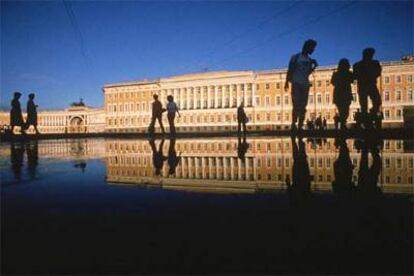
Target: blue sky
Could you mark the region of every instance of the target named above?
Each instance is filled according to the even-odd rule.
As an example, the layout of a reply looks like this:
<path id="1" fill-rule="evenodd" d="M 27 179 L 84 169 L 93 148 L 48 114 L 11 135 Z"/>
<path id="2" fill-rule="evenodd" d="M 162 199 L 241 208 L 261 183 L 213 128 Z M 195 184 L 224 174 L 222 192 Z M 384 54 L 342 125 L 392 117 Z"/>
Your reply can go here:
<path id="1" fill-rule="evenodd" d="M 304 39 L 313 38 L 319 42 L 313 56 L 323 65 L 336 64 L 341 57 L 348 57 L 352 63 L 358 60 L 362 49 L 368 46 L 377 48 L 377 58 L 381 60 L 398 60 L 403 55 L 413 52 L 413 1 L 407 1 L 299 1 L 295 2 L 273 1 L 230 1 L 177 1 L 154 2 L 134 1 L 50 1 L 46 2 L 32 1 L 1 1 L 1 107 L 8 107 L 13 91 L 22 91 L 24 103 L 28 93 L 35 92 L 37 96 L 36 100 L 41 109 L 64 108 L 81 97 L 90 106 L 100 106 L 104 103 L 101 89 L 104 84 L 128 80 L 153 79 L 167 76 L 207 70 L 257 70 L 286 67 L 289 57 L 300 50 Z"/>

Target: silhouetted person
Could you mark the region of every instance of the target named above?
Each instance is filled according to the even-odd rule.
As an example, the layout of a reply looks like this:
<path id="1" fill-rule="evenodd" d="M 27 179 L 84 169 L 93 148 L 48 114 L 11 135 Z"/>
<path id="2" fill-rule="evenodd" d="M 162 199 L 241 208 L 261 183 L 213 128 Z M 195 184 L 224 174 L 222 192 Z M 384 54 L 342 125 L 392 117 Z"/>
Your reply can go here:
<path id="1" fill-rule="evenodd" d="M 163 149 L 164 139 L 161 140 L 158 150 L 156 148 L 154 139 L 149 139 L 149 141 L 153 154 L 153 164 L 155 171 L 155 175 L 159 176 L 161 173 L 162 169 L 164 165 L 165 160 L 167 160 L 167 157 L 163 155 Z"/>
<path id="2" fill-rule="evenodd" d="M 318 130 L 321 130 L 323 127 L 322 117 L 320 116 L 318 116 L 315 121 L 315 125 Z"/>
<path id="3" fill-rule="evenodd" d="M 29 175 L 31 179 L 34 179 L 36 176 L 36 172 L 38 164 L 38 142 L 36 141 L 32 141 L 26 145 L 27 163 L 27 170 Z"/>
<path id="4" fill-rule="evenodd" d="M 21 133 L 24 134 L 25 132 L 25 125 L 22 114 L 21 107 L 19 100 L 21 96 L 21 93 L 17 92 L 15 92 L 13 98 L 11 102 L 10 121 L 11 129 L 11 134 L 13 134 L 14 129 L 16 126 L 20 127 Z"/>
<path id="5" fill-rule="evenodd" d="M 338 130 L 339 124 L 339 114 L 337 113 L 335 113 L 334 118 L 333 116 L 335 130 Z"/>
<path id="6" fill-rule="evenodd" d="M 371 100 L 373 105 L 373 112 L 378 113 L 380 109 L 381 103 L 381 98 L 376 83 L 377 79 L 381 74 L 382 70 L 380 64 L 377 60 L 373 60 L 375 49 L 371 48 L 367 48 L 363 50 L 363 56 L 362 60 L 358 62 L 353 65 L 353 72 L 358 83 L 358 91 L 359 99 L 361 107 L 361 111 L 364 124 L 366 121 L 368 110 L 368 96 Z M 364 125 L 364 127 L 370 127 L 370 125 Z"/>
<path id="7" fill-rule="evenodd" d="M 11 143 L 11 160 L 12 170 L 14 174 L 15 179 L 20 180 L 21 178 L 21 168 L 23 167 L 24 151 L 24 147 L 23 143 Z"/>
<path id="8" fill-rule="evenodd" d="M 339 194 L 347 195 L 354 191 L 355 187 L 352 180 L 353 170 L 353 165 L 350 156 L 349 150 L 346 143 L 346 139 L 339 138 L 337 144 L 339 147 L 339 154 L 337 159 L 334 163 L 334 171 L 335 179 L 332 183 L 332 188 L 334 193 Z"/>
<path id="9" fill-rule="evenodd" d="M 39 132 L 37 128 L 37 107 L 39 106 L 34 103 L 35 94 L 31 93 L 30 95 L 29 93 L 29 99 L 27 103 L 27 110 L 26 129 L 28 129 L 31 125 L 34 127 L 36 134 L 39 134 Z"/>
<path id="10" fill-rule="evenodd" d="M 322 126 L 324 130 L 327 129 L 327 121 L 325 117 L 323 117 L 322 124 Z"/>
<path id="11" fill-rule="evenodd" d="M 165 110 L 163 109 L 162 104 L 158 99 L 158 95 L 154 94 L 153 97 L 154 101 L 152 104 L 152 115 L 151 122 L 149 127 L 149 131 L 152 135 L 155 131 L 155 121 L 158 120 L 162 133 L 163 134 L 165 134 L 164 125 L 163 127 L 162 118 L 162 114 Z"/>
<path id="12" fill-rule="evenodd" d="M 167 105 L 167 117 L 169 124 L 170 129 L 170 133 L 171 135 L 175 135 L 176 134 L 175 123 L 175 118 L 176 112 L 180 118 L 180 116 L 179 109 L 177 105 L 174 101 L 174 99 L 172 95 L 170 95 L 166 97 L 168 102 Z"/>
<path id="13" fill-rule="evenodd" d="M 243 140 L 240 135 L 239 137 L 238 135 L 238 145 L 237 149 L 238 157 L 242 162 L 245 162 L 245 156 L 249 147 L 249 145 L 246 140 L 246 136 L 243 136 Z"/>
<path id="14" fill-rule="evenodd" d="M 307 159 L 306 151 L 304 142 L 300 138 L 297 145 L 295 140 L 296 139 L 292 138 L 292 154 L 293 158 L 292 173 L 292 184 L 286 183 L 288 187 L 289 200 L 292 205 L 300 205 L 307 202 L 311 195 L 311 180 L 310 171 Z"/>
<path id="15" fill-rule="evenodd" d="M 339 61 L 337 71 L 334 72 L 331 79 L 331 82 L 334 88 L 333 102 L 337 107 L 339 114 L 339 120 L 341 129 L 346 129 L 346 122 L 349 115 L 349 108 L 353 99 L 351 85 L 354 79 L 354 75 L 350 70 L 350 65 L 347 59 L 344 58 Z"/>
<path id="16" fill-rule="evenodd" d="M 309 76 L 315 69 L 318 65 L 316 61 L 308 56 L 313 53 L 317 43 L 314 40 L 310 39 L 304 42 L 303 48 L 301 53 L 296 54 L 292 56 L 289 63 L 287 75 L 286 74 L 285 90 L 287 91 L 289 87 L 289 81 L 292 85 L 291 91 L 293 107 L 292 112 L 292 124 L 291 126 L 292 130 L 296 130 L 296 122 L 298 122 L 298 129 L 302 130 L 304 120 L 306 111 L 306 107 L 308 100 L 308 96 L 310 87 Z"/>
<path id="17" fill-rule="evenodd" d="M 170 141 L 168 153 L 168 157 L 169 173 L 170 175 L 175 173 L 176 168 L 180 161 L 180 157 L 177 157 L 177 154 L 175 149 L 176 139 L 174 138 L 175 139 L 170 139 Z"/>
<path id="18" fill-rule="evenodd" d="M 307 125 L 307 129 L 312 131 L 313 129 L 314 131 L 314 125 L 312 120 L 311 119 L 307 119 L 306 124 Z"/>
<path id="19" fill-rule="evenodd" d="M 362 115 L 359 108 L 358 108 L 354 115 L 354 119 L 356 124 L 356 128 L 359 129 L 361 128 L 362 120 Z"/>
<path id="20" fill-rule="evenodd" d="M 365 195 L 376 195 L 381 194 L 381 189 L 377 186 L 378 180 L 379 175 L 381 170 L 381 158 L 379 154 L 379 150 L 378 145 L 382 141 L 373 136 L 370 140 L 366 140 L 361 143 L 361 152 L 360 165 L 358 175 L 358 191 Z M 372 164 L 373 165 L 369 166 L 368 157 L 370 151 L 372 158 Z"/>
<path id="21" fill-rule="evenodd" d="M 237 113 L 238 129 L 238 134 L 241 134 L 241 130 L 243 129 L 243 134 L 247 133 L 246 132 L 246 130 L 247 116 L 244 110 L 244 102 L 242 101 L 237 109 Z"/>

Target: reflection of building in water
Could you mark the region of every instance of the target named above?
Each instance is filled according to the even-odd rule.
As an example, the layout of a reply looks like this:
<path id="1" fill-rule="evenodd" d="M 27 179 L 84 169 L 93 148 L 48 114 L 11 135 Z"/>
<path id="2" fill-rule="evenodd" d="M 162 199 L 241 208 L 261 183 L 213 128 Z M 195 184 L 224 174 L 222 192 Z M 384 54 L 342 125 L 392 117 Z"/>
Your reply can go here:
<path id="1" fill-rule="evenodd" d="M 156 93 L 160 95 L 160 99 L 165 105 L 167 95 L 173 95 L 177 103 L 180 107 L 182 116 L 176 119 L 177 132 L 192 131 L 224 131 L 237 128 L 236 107 L 244 100 L 246 113 L 249 118 L 248 129 L 276 129 L 288 127 L 291 121 L 291 111 L 292 107 L 290 93 L 284 91 L 284 85 L 286 69 L 279 70 L 255 71 L 212 72 L 176 76 L 150 81 L 125 82 L 105 85 L 103 89 L 105 105 L 102 109 L 89 108 L 83 105 L 77 105 L 61 111 L 42 111 L 38 112 L 39 120 L 39 130 L 43 133 L 100 132 L 104 131 L 113 132 L 145 132 L 150 122 L 152 95 Z M 382 62 L 383 72 L 377 83 L 382 97 L 385 125 L 402 125 L 404 109 L 414 106 L 414 61 Z M 330 79 L 335 67 L 327 66 L 317 70 L 311 80 L 312 86 L 310 91 L 307 116 L 320 115 L 326 117 L 328 123 L 333 124 L 333 118 L 336 109 L 333 103 L 333 88 L 330 83 Z M 352 88 L 354 100 L 351 106 L 350 118 L 359 106 L 358 97 L 355 84 Z M 0 112 L 0 125 L 9 125 L 9 112 Z M 20 103 L 25 106 L 24 99 Z"/>
<path id="2" fill-rule="evenodd" d="M 105 147 L 103 139 L 67 139 L 65 140 L 49 140 L 39 141 L 37 144 L 37 148 L 38 156 L 41 158 L 64 159 L 71 160 L 82 159 L 80 160 L 103 158 L 105 155 Z M 1 156 L 8 156 L 12 153 L 5 147 L 0 147 L 1 150 L 0 153 Z"/>
<path id="3" fill-rule="evenodd" d="M 113 183 L 136 183 L 146 185 L 155 185 L 173 189 L 217 191 L 251 192 L 265 190 L 286 189 L 286 179 L 292 179 L 291 173 L 293 164 L 291 138 L 258 138 L 247 141 L 249 148 L 243 163 L 238 156 L 238 146 L 237 139 L 230 140 L 226 139 L 191 140 L 181 139 L 176 141 L 175 149 L 180 156 L 180 161 L 176 167 L 175 175 L 170 175 L 168 164 L 164 164 L 160 177 L 154 177 L 153 157 L 149 141 L 119 140 L 106 140 L 106 151 L 107 181 Z M 384 148 L 381 153 L 383 168 L 379 177 L 379 185 L 384 192 L 413 192 L 414 155 L 403 151 L 403 141 L 384 141 Z M 334 164 L 338 156 L 338 151 L 335 147 L 333 139 L 329 139 L 324 143 L 318 144 L 306 143 L 306 151 L 311 175 L 313 179 L 311 189 L 315 191 L 332 189 L 332 183 L 335 179 Z M 350 157 L 354 166 L 352 173 L 353 182 L 357 183 L 361 155 L 357 150 L 353 141 L 349 140 L 347 144 L 350 152 Z M 169 141 L 164 142 L 164 153 L 168 153 Z M 372 165 L 372 156 L 369 161 Z M 157 148 L 160 140 L 156 144 Z"/>

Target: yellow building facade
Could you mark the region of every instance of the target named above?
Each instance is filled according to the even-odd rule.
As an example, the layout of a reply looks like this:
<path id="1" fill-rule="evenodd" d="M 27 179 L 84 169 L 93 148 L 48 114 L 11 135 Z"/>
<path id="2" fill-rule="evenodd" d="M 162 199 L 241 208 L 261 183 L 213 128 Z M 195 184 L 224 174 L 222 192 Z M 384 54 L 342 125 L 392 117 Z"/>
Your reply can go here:
<path id="1" fill-rule="evenodd" d="M 245 111 L 249 119 L 248 130 L 273 130 L 290 128 L 292 105 L 290 91 L 284 91 L 284 85 L 286 74 L 286 69 L 263 71 L 239 71 L 211 72 L 174 76 L 151 81 L 136 81 L 108 84 L 103 87 L 104 108 L 92 108 L 85 106 L 74 106 L 63 110 L 38 112 L 40 133 L 88 133 L 111 132 L 146 132 L 151 119 L 151 106 L 154 94 L 158 94 L 161 101 L 165 107 L 167 95 L 172 95 L 180 108 L 181 118 L 176 117 L 177 132 L 212 131 L 233 131 L 237 129 L 236 107 L 243 101 L 245 105 Z M 383 123 L 385 127 L 401 126 L 404 122 L 404 109 L 414 108 L 414 60 L 382 62 L 383 72 L 377 83 L 381 94 L 384 117 Z M 333 103 L 333 87 L 329 82 L 335 69 L 334 65 L 317 69 L 310 77 L 311 86 L 307 108 L 307 118 L 320 115 L 327 119 L 328 124 L 332 124 L 336 109 Z M 353 100 L 348 122 L 353 121 L 353 114 L 359 107 L 356 84 L 352 84 Z M 10 121 L 8 112 L 0 112 L 0 126 L 8 125 Z M 166 115 L 162 118 L 168 130 Z"/>
<path id="2" fill-rule="evenodd" d="M 106 131 L 111 132 L 145 132 L 150 122 L 152 96 L 158 93 L 160 101 L 165 105 L 167 96 L 172 95 L 180 108 L 181 118 L 176 118 L 177 131 L 181 132 L 194 131 L 222 131 L 237 130 L 236 107 L 244 100 L 246 113 L 249 118 L 248 128 L 252 130 L 272 130 L 289 128 L 291 121 L 292 104 L 290 91 L 284 91 L 284 84 L 287 70 L 270 70 L 268 71 L 256 71 L 210 72 L 169 77 L 151 81 L 124 82 L 105 85 L 103 89 L 105 97 Z M 383 74 L 378 80 L 378 86 L 380 90 L 383 103 L 384 121 L 384 126 L 401 126 L 404 120 L 403 113 L 405 108 L 414 106 L 414 62 L 410 61 L 382 62 Z M 325 117 L 329 124 L 333 124 L 333 118 L 337 110 L 333 102 L 333 87 L 330 83 L 331 77 L 336 67 L 330 66 L 318 69 L 310 76 L 311 86 L 306 117 L 319 116 Z M 360 107 L 355 82 L 352 86 L 354 100 L 352 101 L 349 121 L 353 120 L 353 113 Z"/>

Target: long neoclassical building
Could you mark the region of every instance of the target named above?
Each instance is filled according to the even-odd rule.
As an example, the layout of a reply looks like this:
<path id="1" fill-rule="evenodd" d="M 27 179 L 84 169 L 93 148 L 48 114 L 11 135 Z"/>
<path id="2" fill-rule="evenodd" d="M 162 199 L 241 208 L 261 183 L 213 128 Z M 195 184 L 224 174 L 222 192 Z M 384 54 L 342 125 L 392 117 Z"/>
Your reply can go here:
<path id="1" fill-rule="evenodd" d="M 249 118 L 248 128 L 253 130 L 266 129 L 270 130 L 287 128 L 290 124 L 292 107 L 290 92 L 283 89 L 287 69 L 276 69 L 265 71 L 230 71 L 198 73 L 175 76 L 153 80 L 136 81 L 107 84 L 103 87 L 104 99 L 105 104 L 103 108 L 94 109 L 86 107 L 70 108 L 60 111 L 40 112 L 39 128 L 41 132 L 50 133 L 75 132 L 145 132 L 150 122 L 152 95 L 157 94 L 165 105 L 167 95 L 173 95 L 181 111 L 182 117 L 177 119 L 177 130 L 181 132 L 192 131 L 226 131 L 235 130 L 237 125 L 236 116 L 236 107 L 244 100 L 246 112 Z M 404 121 L 404 109 L 414 108 L 414 60 L 402 60 L 382 63 L 383 72 L 378 81 L 378 86 L 381 93 L 385 126 L 401 126 Z M 310 78 L 312 84 L 307 107 L 307 117 L 320 116 L 327 118 L 328 124 L 333 124 L 333 117 L 336 111 L 336 107 L 333 103 L 333 86 L 329 83 L 336 66 L 326 66 L 316 70 Z M 349 121 L 353 119 L 353 113 L 360 107 L 355 83 L 352 88 L 354 98 L 351 108 Z M 5 125 L 9 123 L 8 113 L 3 111 L 0 115 L 0 125 Z"/>

